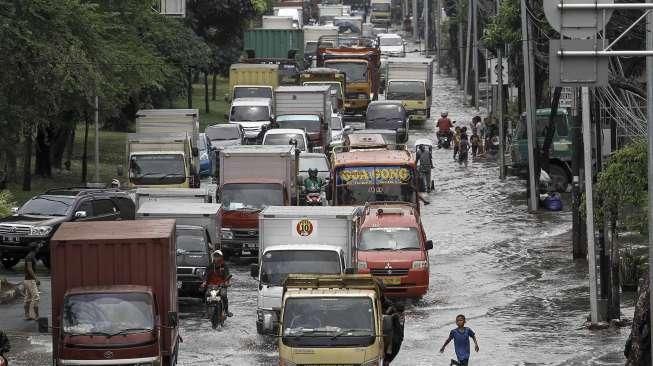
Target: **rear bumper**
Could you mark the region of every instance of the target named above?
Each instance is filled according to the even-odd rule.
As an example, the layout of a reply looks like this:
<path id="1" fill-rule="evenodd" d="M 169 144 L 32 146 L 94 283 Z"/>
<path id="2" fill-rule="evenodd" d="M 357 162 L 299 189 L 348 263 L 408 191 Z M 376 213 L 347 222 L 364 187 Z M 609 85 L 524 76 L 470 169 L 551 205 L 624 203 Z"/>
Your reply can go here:
<path id="1" fill-rule="evenodd" d="M 222 251 L 229 256 L 233 256 L 243 258 L 258 258 L 258 235 L 254 238 L 240 239 L 232 239 L 228 240 L 224 239 L 221 240 Z"/>

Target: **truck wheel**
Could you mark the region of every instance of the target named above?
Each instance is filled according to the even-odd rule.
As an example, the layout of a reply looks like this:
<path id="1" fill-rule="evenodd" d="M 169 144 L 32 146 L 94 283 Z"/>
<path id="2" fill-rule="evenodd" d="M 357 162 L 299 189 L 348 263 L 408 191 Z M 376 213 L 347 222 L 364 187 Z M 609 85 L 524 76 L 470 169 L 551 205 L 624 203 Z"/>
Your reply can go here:
<path id="1" fill-rule="evenodd" d="M 2 257 L 1 260 L 3 267 L 8 270 L 12 269 L 20 260 L 20 258 L 6 257 Z"/>
<path id="2" fill-rule="evenodd" d="M 564 168 L 558 165 L 551 164 L 549 168 L 549 174 L 551 178 L 551 185 L 554 190 L 560 192 L 565 192 L 570 182 L 567 172 Z"/>

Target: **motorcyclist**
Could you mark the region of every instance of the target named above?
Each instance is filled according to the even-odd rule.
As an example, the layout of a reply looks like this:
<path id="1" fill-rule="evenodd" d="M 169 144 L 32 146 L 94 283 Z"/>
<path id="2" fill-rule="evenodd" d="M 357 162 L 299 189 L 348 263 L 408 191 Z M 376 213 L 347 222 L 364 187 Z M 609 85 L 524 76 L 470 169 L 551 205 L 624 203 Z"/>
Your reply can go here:
<path id="1" fill-rule="evenodd" d="M 322 188 L 324 185 L 324 180 L 318 176 L 318 170 L 315 168 L 309 168 L 308 171 L 308 177 L 304 180 L 303 185 L 304 189 L 306 193 L 317 193 L 321 192 Z"/>
<path id="2" fill-rule="evenodd" d="M 453 127 L 453 123 L 451 121 L 448 117 L 448 112 L 446 111 L 441 113 L 441 118 L 439 118 L 436 124 L 436 127 L 438 127 L 438 135 L 446 135 L 450 137 L 451 137 L 452 133 L 451 132 L 451 128 Z"/>
<path id="3" fill-rule="evenodd" d="M 205 289 L 209 285 L 219 286 L 223 285 L 224 286 L 221 292 L 221 295 L 224 306 L 224 310 L 228 317 L 230 317 L 234 315 L 229 311 L 227 293 L 227 287 L 230 281 L 230 272 L 225 262 L 223 254 L 221 250 L 217 250 L 212 253 L 212 262 L 206 272 L 204 281 L 200 286 L 201 289 Z"/>

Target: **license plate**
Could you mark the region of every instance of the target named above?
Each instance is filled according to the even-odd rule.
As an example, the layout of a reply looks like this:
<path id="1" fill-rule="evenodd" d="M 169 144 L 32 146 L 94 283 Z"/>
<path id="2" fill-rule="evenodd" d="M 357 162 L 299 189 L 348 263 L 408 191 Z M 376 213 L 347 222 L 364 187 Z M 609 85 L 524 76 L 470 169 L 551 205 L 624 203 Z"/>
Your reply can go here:
<path id="1" fill-rule="evenodd" d="M 177 289 L 181 289 L 182 287 L 182 281 L 177 281 Z"/>
<path id="2" fill-rule="evenodd" d="M 242 250 L 242 255 L 251 255 L 251 251 L 246 250 Z"/>
<path id="3" fill-rule="evenodd" d="M 251 249 L 255 249 L 257 247 L 257 243 L 244 243 L 243 246 L 243 248 Z"/>
<path id="4" fill-rule="evenodd" d="M 388 285 L 400 285 L 401 283 L 401 277 L 381 277 L 383 284 Z"/>
<path id="5" fill-rule="evenodd" d="M 17 236 L 4 236 L 0 237 L 3 240 L 1 241 L 10 242 L 20 242 L 20 240 L 21 238 Z"/>

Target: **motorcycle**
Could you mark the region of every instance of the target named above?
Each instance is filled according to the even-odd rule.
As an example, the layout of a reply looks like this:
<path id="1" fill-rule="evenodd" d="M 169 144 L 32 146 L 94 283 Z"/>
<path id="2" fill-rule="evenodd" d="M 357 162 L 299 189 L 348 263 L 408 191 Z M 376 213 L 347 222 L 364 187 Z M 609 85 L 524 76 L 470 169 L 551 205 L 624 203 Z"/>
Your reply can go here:
<path id="1" fill-rule="evenodd" d="M 442 148 L 449 149 L 451 145 L 451 139 L 452 141 L 451 133 L 442 133 L 438 132 L 437 134 L 438 144 L 438 148 Z"/>
<path id="2" fill-rule="evenodd" d="M 228 286 L 225 283 L 220 285 L 207 285 L 205 302 L 206 300 L 207 313 L 211 320 L 212 328 L 216 330 L 218 326 L 222 327 L 227 317 L 227 313 L 223 301 L 223 297 Z M 227 282 L 232 278 L 229 275 Z"/>

